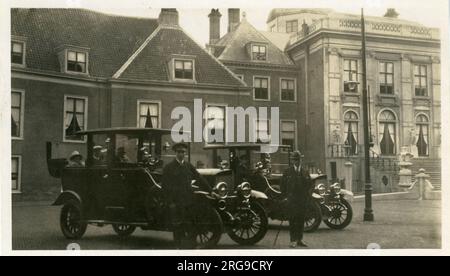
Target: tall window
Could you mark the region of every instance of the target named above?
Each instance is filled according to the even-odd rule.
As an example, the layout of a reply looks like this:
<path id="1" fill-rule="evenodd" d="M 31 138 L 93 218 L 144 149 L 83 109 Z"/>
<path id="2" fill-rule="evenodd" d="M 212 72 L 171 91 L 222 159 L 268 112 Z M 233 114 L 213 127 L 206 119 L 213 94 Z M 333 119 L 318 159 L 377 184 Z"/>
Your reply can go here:
<path id="1" fill-rule="evenodd" d="M 265 45 L 252 45 L 252 59 L 255 60 L 266 60 L 267 58 L 267 50 Z"/>
<path id="2" fill-rule="evenodd" d="M 394 93 L 393 84 L 394 71 L 392 62 L 380 62 L 379 64 L 380 84 L 380 94 L 392 94 Z"/>
<path id="3" fill-rule="evenodd" d="M 11 180 L 12 192 L 20 192 L 21 188 L 20 182 L 21 170 L 21 161 L 20 157 L 16 156 L 12 156 L 11 161 Z"/>
<path id="4" fill-rule="evenodd" d="M 344 143 L 346 147 L 346 154 L 349 155 L 357 155 L 358 153 L 358 122 L 359 124 L 358 116 L 355 112 L 351 111 L 349 111 L 345 113 L 344 118 L 344 133 L 345 135 L 344 139 Z"/>
<path id="5" fill-rule="evenodd" d="M 416 121 L 416 144 L 419 156 L 428 156 L 429 154 L 429 134 L 428 136 L 429 128 L 429 123 L 428 118 L 424 115 L 418 115 Z"/>
<path id="6" fill-rule="evenodd" d="M 23 92 L 13 91 L 11 93 L 11 136 L 15 138 L 19 138 L 23 137 L 22 129 L 24 128 L 22 127 L 23 121 Z"/>
<path id="7" fill-rule="evenodd" d="M 180 79 L 193 80 L 193 61 L 191 60 L 175 60 L 174 63 L 175 70 L 174 75 L 176 79 Z"/>
<path id="8" fill-rule="evenodd" d="M 415 65 L 414 68 L 414 77 L 415 95 L 418 96 L 426 96 L 428 95 L 427 90 L 427 69 L 426 65 Z"/>
<path id="9" fill-rule="evenodd" d="M 298 21 L 296 20 L 292 20 L 290 21 L 286 21 L 286 31 L 287 33 L 296 32 L 298 31 Z"/>
<path id="10" fill-rule="evenodd" d="M 379 136 L 381 155 L 396 155 L 396 119 L 395 114 L 388 110 L 382 112 L 379 116 Z"/>
<path id="11" fill-rule="evenodd" d="M 357 60 L 349 59 L 345 59 L 344 62 L 344 92 L 358 92 L 357 85 L 352 85 L 348 82 L 357 82 L 358 80 L 358 71 Z"/>
<path id="12" fill-rule="evenodd" d="M 159 103 L 151 102 L 138 102 L 138 127 L 143 128 L 160 128 L 159 122 L 160 114 L 160 107 Z"/>
<path id="13" fill-rule="evenodd" d="M 269 92 L 269 78 L 261 77 L 255 77 L 254 80 L 254 99 L 257 100 L 268 100 L 270 99 Z"/>
<path id="14" fill-rule="evenodd" d="M 272 25 L 274 26 L 271 26 L 271 32 L 277 32 L 277 30 L 276 25 Z"/>
<path id="15" fill-rule="evenodd" d="M 88 55 L 84 52 L 80 52 L 68 50 L 67 53 L 67 71 L 84 73 L 88 72 L 86 70 L 87 58 L 85 57 Z"/>
<path id="16" fill-rule="evenodd" d="M 24 43 L 22 42 L 11 42 L 11 62 L 14 64 L 18 64 L 23 65 L 24 63 L 24 52 L 25 54 L 24 47 Z"/>
<path id="17" fill-rule="evenodd" d="M 296 101 L 295 88 L 295 80 L 291 79 L 281 79 L 281 100 L 284 101 Z"/>
<path id="18" fill-rule="evenodd" d="M 80 98 L 67 96 L 65 99 L 65 126 L 64 139 L 66 140 L 79 141 L 83 141 L 83 136 L 75 134 L 79 131 L 85 130 L 86 123 L 87 107 L 87 98 Z"/>
<path id="19" fill-rule="evenodd" d="M 267 140 L 270 140 L 270 121 L 266 119 L 256 120 L 256 132 L 257 142 L 270 142 Z"/>
<path id="20" fill-rule="evenodd" d="M 208 132 L 207 143 L 223 143 L 225 140 L 225 126 L 226 106 L 208 105 L 206 113 L 207 113 L 207 128 Z"/>
<path id="21" fill-rule="evenodd" d="M 282 145 L 287 145 L 291 146 L 291 148 L 293 151 L 296 147 L 296 125 L 295 121 L 281 121 L 281 141 Z"/>

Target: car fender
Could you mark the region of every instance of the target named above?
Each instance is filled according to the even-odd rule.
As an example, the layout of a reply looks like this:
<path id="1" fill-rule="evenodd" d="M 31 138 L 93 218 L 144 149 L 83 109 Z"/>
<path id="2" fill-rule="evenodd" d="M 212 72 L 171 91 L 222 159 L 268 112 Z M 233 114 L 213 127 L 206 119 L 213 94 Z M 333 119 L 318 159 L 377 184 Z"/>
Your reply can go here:
<path id="1" fill-rule="evenodd" d="M 351 202 L 353 201 L 354 196 L 353 192 L 350 191 L 345 189 L 341 189 L 340 193 L 341 197 L 342 197 L 348 201 Z"/>
<path id="2" fill-rule="evenodd" d="M 324 197 L 316 193 L 312 193 L 312 197 L 315 199 L 321 199 Z"/>
<path id="3" fill-rule="evenodd" d="M 78 201 L 81 205 L 82 201 L 81 198 L 76 192 L 72 191 L 64 191 L 64 192 L 60 194 L 56 200 L 52 205 L 53 206 L 59 206 L 64 204 L 68 201 L 72 199 Z"/>
<path id="4" fill-rule="evenodd" d="M 259 191 L 253 190 L 251 192 L 251 197 L 257 199 L 268 199 L 267 195 L 264 193 Z"/>

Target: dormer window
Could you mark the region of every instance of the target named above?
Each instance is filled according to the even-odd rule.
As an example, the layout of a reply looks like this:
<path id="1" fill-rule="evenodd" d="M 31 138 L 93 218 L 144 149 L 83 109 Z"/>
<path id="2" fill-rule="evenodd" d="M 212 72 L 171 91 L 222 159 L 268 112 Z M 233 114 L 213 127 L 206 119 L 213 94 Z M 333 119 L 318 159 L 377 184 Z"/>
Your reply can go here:
<path id="1" fill-rule="evenodd" d="M 267 49 L 266 45 L 252 45 L 252 59 L 254 60 L 258 60 L 263 61 L 267 60 Z"/>
<path id="2" fill-rule="evenodd" d="M 12 64 L 19 65 L 24 65 L 25 63 L 25 43 L 23 42 L 12 41 L 11 44 L 11 60 Z"/>
<path id="3" fill-rule="evenodd" d="M 175 79 L 186 80 L 194 80 L 194 62 L 193 60 L 189 60 L 175 59 L 174 62 L 174 75 Z"/>
<path id="4" fill-rule="evenodd" d="M 287 33 L 298 32 L 298 21 L 296 20 L 292 20 L 290 21 L 286 21 L 286 31 Z"/>
<path id="5" fill-rule="evenodd" d="M 86 52 L 82 52 L 70 50 L 67 50 L 67 66 L 66 68 L 68 72 L 87 73 L 87 54 Z"/>

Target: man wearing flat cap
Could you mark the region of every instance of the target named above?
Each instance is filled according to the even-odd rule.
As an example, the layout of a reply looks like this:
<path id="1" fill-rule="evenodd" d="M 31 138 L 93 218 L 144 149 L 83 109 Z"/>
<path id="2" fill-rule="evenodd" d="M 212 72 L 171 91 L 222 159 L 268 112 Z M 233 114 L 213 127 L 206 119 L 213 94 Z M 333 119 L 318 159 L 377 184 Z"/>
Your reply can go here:
<path id="1" fill-rule="evenodd" d="M 188 145 L 184 143 L 177 143 L 171 148 L 176 152 L 175 159 L 164 167 L 162 179 L 162 189 L 167 203 L 170 209 L 172 223 L 174 227 L 174 238 L 178 247 L 185 248 L 196 248 L 196 236 L 193 225 L 193 218 L 194 196 L 191 184 L 193 180 L 197 180 L 198 184 L 207 191 L 211 191 L 211 189 L 207 183 L 203 180 L 194 166 L 185 160 L 185 156 L 187 152 Z"/>
<path id="2" fill-rule="evenodd" d="M 284 171 L 281 186 L 281 191 L 287 202 L 287 208 L 289 220 L 290 238 L 291 243 L 290 247 L 294 248 L 298 246 L 307 247 L 303 240 L 303 233 L 307 203 L 309 199 L 312 185 L 313 184 L 308 171 L 303 166 L 303 156 L 300 151 L 295 151 L 291 154 L 292 166 Z"/>

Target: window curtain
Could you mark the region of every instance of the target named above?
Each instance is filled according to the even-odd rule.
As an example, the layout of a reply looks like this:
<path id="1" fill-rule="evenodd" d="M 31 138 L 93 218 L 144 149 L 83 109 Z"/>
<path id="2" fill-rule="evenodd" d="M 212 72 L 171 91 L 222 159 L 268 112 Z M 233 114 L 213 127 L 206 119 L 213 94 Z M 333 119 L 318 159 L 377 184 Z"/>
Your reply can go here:
<path id="1" fill-rule="evenodd" d="M 383 129 L 383 131 L 380 136 L 380 142 L 381 154 L 387 155 L 391 155 L 395 154 L 395 124 L 387 123 L 382 123 L 381 125 Z"/>
<path id="2" fill-rule="evenodd" d="M 149 128 L 159 127 L 158 122 L 159 113 L 158 110 L 158 104 L 141 104 L 140 107 L 140 127 L 144 127 Z"/>
<path id="3" fill-rule="evenodd" d="M 69 113 L 66 115 L 66 119 L 69 123 L 70 122 L 68 126 L 65 131 L 66 136 L 74 136 L 76 132 L 80 131 L 82 130 L 80 126 L 79 120 L 82 119 L 82 115 L 76 115 L 75 117 L 73 113 Z"/>
<path id="4" fill-rule="evenodd" d="M 423 124 L 418 124 L 416 130 L 417 128 L 418 128 L 418 132 L 417 129 L 416 131 L 417 135 L 416 142 L 415 144 L 417 148 L 417 152 L 418 156 L 427 156 L 428 154 L 428 144 L 429 146 L 428 139 L 428 126 Z"/>
<path id="5" fill-rule="evenodd" d="M 346 144 L 347 145 L 351 147 L 348 150 L 350 155 L 355 155 L 358 153 L 358 149 L 357 144 L 358 146 L 357 127 L 357 122 L 345 122 L 345 128 L 346 130 L 344 140 Z"/>

